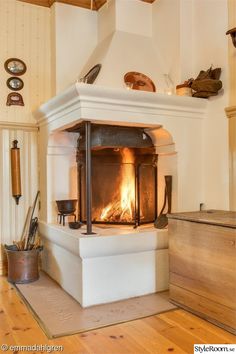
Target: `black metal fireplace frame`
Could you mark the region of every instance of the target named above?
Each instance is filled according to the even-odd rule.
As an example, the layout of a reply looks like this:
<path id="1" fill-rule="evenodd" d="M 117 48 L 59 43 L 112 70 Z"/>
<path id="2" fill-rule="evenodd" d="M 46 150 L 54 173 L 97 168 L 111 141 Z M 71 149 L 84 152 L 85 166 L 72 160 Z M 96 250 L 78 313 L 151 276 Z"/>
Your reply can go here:
<path id="1" fill-rule="evenodd" d="M 85 157 L 85 174 L 86 196 L 86 233 L 83 234 L 89 235 L 94 234 L 92 230 L 92 224 L 110 224 L 114 225 L 114 221 L 112 222 L 92 221 L 92 187 L 91 189 L 92 181 L 92 151 L 91 128 L 92 125 L 90 121 L 85 121 L 71 128 L 67 129 L 67 131 L 72 132 L 79 132 L 82 127 L 85 131 L 83 145 L 84 143 Z M 155 201 L 154 220 L 151 220 L 150 223 L 154 221 L 157 217 L 157 163 L 153 164 L 148 164 L 143 163 L 135 165 L 135 210 L 134 221 L 133 223 L 123 222 L 116 222 L 115 224 L 120 225 L 131 225 L 135 227 L 143 224 L 140 219 L 140 188 L 138 188 L 140 184 L 140 173 L 139 171 L 141 166 L 146 165 L 153 166 L 155 173 L 154 177 L 155 183 Z M 143 146 L 148 147 L 153 146 L 151 139 L 145 132 L 137 129 L 137 130 L 134 136 L 128 137 L 127 143 L 127 147 L 131 147 L 135 146 L 136 141 L 140 139 L 140 134 L 145 135 L 144 139 Z M 78 193 L 80 197 L 78 200 L 78 208 L 80 213 L 79 218 L 81 222 L 85 222 L 85 220 L 82 220 L 82 203 L 81 192 L 82 192 L 81 177 L 78 186 Z M 97 145 L 101 144 L 101 146 L 106 146 L 106 142 L 96 141 L 97 137 L 95 133 L 95 140 Z M 78 158 L 78 148 L 77 151 L 77 170 L 78 174 L 80 173 L 79 169 Z M 120 129 L 124 129 L 124 136 L 127 129 L 130 129 L 130 127 L 120 127 Z M 145 224 L 150 222 L 149 221 L 145 222 Z M 97 127 L 100 125 L 96 125 Z"/>
<path id="2" fill-rule="evenodd" d="M 135 228 L 141 225 L 150 223 L 154 223 L 157 217 L 157 164 L 142 163 L 134 165 L 135 171 L 135 202 L 134 215 L 133 222 L 128 222 L 122 221 L 124 222 L 104 221 L 91 221 L 92 224 L 96 224 L 119 225 L 127 225 L 134 226 Z M 154 171 L 154 191 L 155 195 L 154 214 L 154 218 L 150 220 L 145 220 L 145 222 L 142 222 L 140 216 L 140 206 L 141 202 L 140 193 L 140 168 L 144 166 L 149 166 L 153 167 Z M 78 175 L 79 183 L 78 185 L 80 198 L 79 199 L 79 213 L 78 218 L 81 223 L 86 223 L 82 216 L 83 212 L 82 207 L 82 200 L 81 196 L 82 192 L 82 177 L 81 179 L 82 171 L 82 165 L 78 165 Z M 91 203 L 91 210 L 92 208 L 92 201 Z"/>

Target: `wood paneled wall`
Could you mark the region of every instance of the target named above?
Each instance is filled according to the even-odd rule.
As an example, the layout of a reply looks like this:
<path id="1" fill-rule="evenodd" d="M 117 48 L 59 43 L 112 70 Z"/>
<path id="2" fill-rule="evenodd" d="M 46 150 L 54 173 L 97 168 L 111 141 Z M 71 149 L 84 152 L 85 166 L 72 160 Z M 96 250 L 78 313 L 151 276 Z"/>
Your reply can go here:
<path id="1" fill-rule="evenodd" d="M 230 184 L 229 188 L 230 200 L 230 210 L 236 211 L 236 49 L 233 45 L 230 35 L 228 39 L 229 70 L 229 103 L 230 109 L 227 113 L 229 120 L 229 152 L 230 174 Z M 229 29 L 236 27 L 236 0 L 228 0 Z"/>
<path id="2" fill-rule="evenodd" d="M 229 61 L 230 81 L 230 97 L 229 104 L 230 106 L 235 105 L 236 105 L 236 48 L 233 46 L 231 37 L 228 34 L 229 46 Z M 236 1 L 234 0 L 228 0 L 228 5 L 229 21 L 229 25 L 228 29 L 232 29 L 232 28 L 236 27 Z"/>
<path id="3" fill-rule="evenodd" d="M 0 242 L 2 246 L 2 252 L 0 252 L 0 273 L 2 266 L 2 260 L 4 259 L 3 244 L 11 244 L 13 240 L 18 240 L 21 234 L 25 218 L 28 208 L 32 204 L 38 188 L 38 174 L 37 151 L 37 144 L 38 134 L 36 128 L 29 128 L 25 127 L 23 131 L 21 127 L 15 127 L 15 129 L 2 127 L 0 123 L 0 207 Z M 11 181 L 11 174 L 10 151 L 13 139 L 17 139 L 19 143 L 21 162 L 21 175 L 22 197 L 20 198 L 19 205 L 16 205 L 15 200 L 12 196 Z"/>
<path id="4" fill-rule="evenodd" d="M 32 5 L 14 0 L 0 0 L 0 41 L 1 45 L 0 56 L 0 74 L 1 78 L 0 83 L 0 245 L 2 249 L 5 243 L 11 244 L 14 239 L 18 239 L 21 233 L 28 206 L 32 203 L 38 188 L 37 139 L 37 128 L 32 113 L 39 105 L 47 100 L 51 97 L 51 48 L 50 9 Z M 24 88 L 19 92 L 23 97 L 25 106 L 6 106 L 6 102 L 7 96 L 11 91 L 7 88 L 6 81 L 11 75 L 6 72 L 4 68 L 4 62 L 11 57 L 21 58 L 27 64 L 27 72 L 20 77 L 24 82 Z M 17 207 L 11 193 L 10 148 L 14 139 L 18 140 L 21 153 L 21 166 L 22 196 L 18 205 Z M 2 261 L 5 254 L 0 251 L 0 275 L 3 268 Z"/>
<path id="5" fill-rule="evenodd" d="M 47 100 L 51 97 L 51 82 L 50 77 L 51 69 L 50 56 L 51 58 L 50 29 L 50 9 L 12 0 L 0 0 L 0 41 L 1 45 L 0 56 L 0 121 L 23 122 L 35 123 L 32 113 L 39 105 Z M 6 72 L 4 68 L 4 61 L 12 57 L 16 57 L 21 59 L 27 64 L 27 72 L 20 77 L 24 82 L 24 88 L 19 93 L 23 96 L 25 107 L 15 106 L 6 107 L 6 102 L 7 96 L 10 91 L 6 85 L 6 81 L 11 75 Z"/>

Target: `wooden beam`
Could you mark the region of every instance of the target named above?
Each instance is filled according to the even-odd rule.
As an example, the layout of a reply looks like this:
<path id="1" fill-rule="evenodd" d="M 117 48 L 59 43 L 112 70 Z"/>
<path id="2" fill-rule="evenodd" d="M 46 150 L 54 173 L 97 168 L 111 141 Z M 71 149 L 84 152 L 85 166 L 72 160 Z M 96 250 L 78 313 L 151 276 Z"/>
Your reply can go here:
<path id="1" fill-rule="evenodd" d="M 19 1 L 32 4 L 45 7 L 50 7 L 50 5 L 49 0 L 17 0 Z"/>
<path id="2" fill-rule="evenodd" d="M 84 8 L 91 9 L 91 5 L 91 0 L 17 0 L 19 1 L 34 4 L 40 6 L 49 7 L 53 6 L 51 5 L 56 2 L 61 3 L 72 5 Z M 92 9 L 95 10 L 99 10 L 106 2 L 106 0 L 93 0 L 92 3 L 93 7 Z M 141 1 L 149 3 L 152 3 L 156 0 L 141 0 Z"/>
<path id="3" fill-rule="evenodd" d="M 88 9 L 91 9 L 91 0 L 54 0 L 54 2 L 62 3 L 76 6 Z M 98 11 L 97 10 L 106 3 L 106 0 L 93 0 L 92 3 L 92 10 Z"/>

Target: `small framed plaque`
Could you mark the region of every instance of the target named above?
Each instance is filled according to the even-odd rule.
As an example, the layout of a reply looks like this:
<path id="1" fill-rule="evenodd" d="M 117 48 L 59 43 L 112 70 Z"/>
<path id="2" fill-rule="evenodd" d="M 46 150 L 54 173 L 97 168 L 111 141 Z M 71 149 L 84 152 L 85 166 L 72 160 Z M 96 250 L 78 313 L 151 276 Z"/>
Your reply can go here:
<path id="1" fill-rule="evenodd" d="M 6 105 L 8 106 L 15 105 L 24 106 L 23 98 L 22 97 L 19 93 L 13 92 L 9 94 L 8 93 Z"/>

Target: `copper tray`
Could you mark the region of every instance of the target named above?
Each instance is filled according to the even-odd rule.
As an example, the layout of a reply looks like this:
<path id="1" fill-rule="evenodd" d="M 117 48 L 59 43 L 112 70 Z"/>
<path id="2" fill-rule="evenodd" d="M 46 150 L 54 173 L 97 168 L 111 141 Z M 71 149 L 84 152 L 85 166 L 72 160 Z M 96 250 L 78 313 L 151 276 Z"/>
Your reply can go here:
<path id="1" fill-rule="evenodd" d="M 156 89 L 154 84 L 152 80 L 147 76 L 141 73 L 137 72 L 129 72 L 124 75 L 124 81 L 127 87 L 128 88 L 136 90 L 140 90 L 152 92 L 156 92 Z"/>

